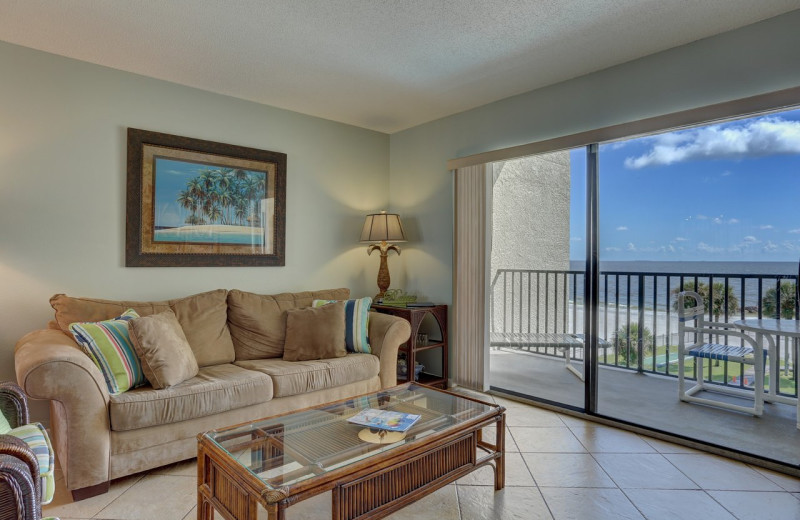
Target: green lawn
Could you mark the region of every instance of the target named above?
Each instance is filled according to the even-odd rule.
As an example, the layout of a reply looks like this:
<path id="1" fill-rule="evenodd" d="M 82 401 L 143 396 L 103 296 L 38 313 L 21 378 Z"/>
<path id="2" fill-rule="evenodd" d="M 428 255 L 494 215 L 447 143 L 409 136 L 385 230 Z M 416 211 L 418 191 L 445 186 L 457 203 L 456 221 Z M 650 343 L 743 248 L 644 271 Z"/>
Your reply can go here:
<path id="1" fill-rule="evenodd" d="M 732 362 L 718 362 L 705 360 L 704 371 L 707 378 L 709 363 L 711 367 L 711 380 L 718 382 L 725 382 L 725 365 L 727 365 L 727 381 L 733 383 L 734 376 L 738 385 L 742 364 Z M 781 360 L 780 381 L 780 392 L 794 394 L 795 388 L 791 366 L 787 376 L 784 372 L 784 360 Z M 670 346 L 669 358 L 672 363 L 668 366 L 670 375 L 677 375 L 678 368 L 677 359 L 677 346 Z M 694 377 L 694 359 L 687 360 L 685 367 L 685 376 Z M 657 363 L 666 361 L 666 347 L 657 347 L 656 358 Z M 648 371 L 653 370 L 652 355 L 647 355 L 644 360 L 644 369 Z M 667 366 L 656 366 L 655 371 L 659 373 L 666 373 Z M 625 359 L 620 355 L 617 361 L 620 366 L 626 366 Z M 753 370 L 752 366 L 746 366 L 744 371 L 752 374 Z M 752 375 L 744 377 L 748 378 L 747 385 L 752 386 Z M 611 365 L 614 361 L 613 356 L 609 356 L 606 362 Z M 769 385 L 770 374 L 766 374 L 765 387 Z M 604 362 L 604 354 L 600 353 L 600 363 Z M 630 367 L 636 367 L 636 362 L 631 362 Z"/>

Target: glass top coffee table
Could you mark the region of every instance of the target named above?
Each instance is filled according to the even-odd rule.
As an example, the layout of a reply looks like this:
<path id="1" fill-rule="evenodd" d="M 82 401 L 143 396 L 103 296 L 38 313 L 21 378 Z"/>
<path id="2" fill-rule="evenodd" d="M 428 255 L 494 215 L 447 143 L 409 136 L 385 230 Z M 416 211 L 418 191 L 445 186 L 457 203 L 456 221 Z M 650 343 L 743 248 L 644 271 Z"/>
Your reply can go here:
<path id="1" fill-rule="evenodd" d="M 284 519 L 284 510 L 293 504 L 326 491 L 332 491 L 332 518 L 336 520 L 363 518 L 381 518 L 486 464 L 493 467 L 495 490 L 504 488 L 504 441 L 505 411 L 503 407 L 421 385 L 409 383 L 374 393 L 204 433 L 198 436 L 198 519 L 213 519 L 215 511 L 227 520 L 256 520 L 259 503 L 266 510 L 270 520 Z M 367 408 L 388 410 L 420 415 L 420 419 L 404 434 L 385 433 L 348 422 L 348 418 Z M 492 442 L 482 439 L 482 428 L 495 426 Z"/>

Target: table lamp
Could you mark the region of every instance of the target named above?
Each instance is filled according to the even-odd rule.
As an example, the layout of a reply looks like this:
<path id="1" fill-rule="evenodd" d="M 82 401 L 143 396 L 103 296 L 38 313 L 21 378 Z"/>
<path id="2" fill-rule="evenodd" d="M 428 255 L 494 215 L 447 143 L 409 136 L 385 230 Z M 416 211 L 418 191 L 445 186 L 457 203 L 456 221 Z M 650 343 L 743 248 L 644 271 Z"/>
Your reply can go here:
<path id="1" fill-rule="evenodd" d="M 376 300 L 383 297 L 390 284 L 390 278 L 387 260 L 388 252 L 393 249 L 399 256 L 400 248 L 389 242 L 406 242 L 406 237 L 398 214 L 390 214 L 385 211 L 379 213 L 367 215 L 365 220 L 360 239 L 361 242 L 378 242 L 368 246 L 367 251 L 369 256 L 375 250 L 380 251 L 380 265 L 377 278 L 379 293 L 375 296 Z"/>

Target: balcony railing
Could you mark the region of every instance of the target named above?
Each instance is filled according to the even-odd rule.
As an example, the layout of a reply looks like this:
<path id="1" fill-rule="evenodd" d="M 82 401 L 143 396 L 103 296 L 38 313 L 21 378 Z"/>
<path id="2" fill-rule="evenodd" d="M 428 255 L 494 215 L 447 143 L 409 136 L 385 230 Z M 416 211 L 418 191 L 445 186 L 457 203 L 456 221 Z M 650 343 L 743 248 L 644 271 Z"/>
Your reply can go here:
<path id="1" fill-rule="evenodd" d="M 601 365 L 667 376 L 678 377 L 678 323 L 675 303 L 679 290 L 692 290 L 700 292 L 706 301 L 708 320 L 730 322 L 748 317 L 779 317 L 792 320 L 800 315 L 800 304 L 789 286 L 798 282 L 796 275 L 680 273 L 609 271 L 600 273 L 598 319 L 599 337 L 612 346 L 598 350 L 598 358 Z M 502 269 L 496 271 L 491 283 L 489 336 L 516 334 L 521 337 L 545 334 L 583 334 L 583 296 L 584 272 L 572 270 L 520 270 Z M 753 377 L 743 364 L 724 362 L 706 364 L 704 379 L 712 383 L 752 389 Z M 795 341 L 790 338 L 778 338 L 778 351 L 782 361 L 780 373 L 768 377 L 781 377 L 780 392 L 785 395 L 797 396 L 797 361 Z M 533 343 L 524 344 L 524 350 L 550 356 L 563 356 L 557 345 Z M 577 360 L 583 359 L 583 349 L 573 347 L 570 356 Z M 687 377 L 695 378 L 693 363 L 687 363 Z M 793 308 L 786 309 L 787 301 Z"/>

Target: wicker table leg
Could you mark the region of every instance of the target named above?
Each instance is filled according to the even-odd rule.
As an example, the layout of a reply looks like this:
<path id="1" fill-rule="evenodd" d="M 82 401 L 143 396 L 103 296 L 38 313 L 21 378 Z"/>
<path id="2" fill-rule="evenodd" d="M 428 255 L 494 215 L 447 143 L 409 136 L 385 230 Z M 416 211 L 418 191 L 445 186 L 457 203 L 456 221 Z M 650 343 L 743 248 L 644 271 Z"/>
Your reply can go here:
<path id="1" fill-rule="evenodd" d="M 285 508 L 280 506 L 281 505 L 277 503 L 267 505 L 268 520 L 285 520 Z"/>
<path id="2" fill-rule="evenodd" d="M 495 463 L 495 489 L 500 490 L 504 488 L 505 482 L 505 450 L 504 446 L 505 432 L 505 413 L 502 413 L 499 418 L 496 427 L 496 439 L 495 443 L 496 449 L 500 454 Z"/>
<path id="3" fill-rule="evenodd" d="M 199 496 L 197 511 L 197 520 L 214 520 L 214 509 L 210 502 L 203 497 L 204 496 Z"/>

